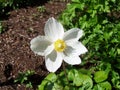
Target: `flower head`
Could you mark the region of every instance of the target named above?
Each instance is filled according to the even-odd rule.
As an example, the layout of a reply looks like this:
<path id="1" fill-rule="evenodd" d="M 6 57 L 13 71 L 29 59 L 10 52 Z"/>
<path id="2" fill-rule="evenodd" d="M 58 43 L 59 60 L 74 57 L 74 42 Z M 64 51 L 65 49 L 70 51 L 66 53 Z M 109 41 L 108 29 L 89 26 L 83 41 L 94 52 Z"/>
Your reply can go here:
<path id="1" fill-rule="evenodd" d="M 53 18 L 49 18 L 45 25 L 44 32 L 45 32 L 45 36 L 38 36 L 31 40 L 30 44 L 31 44 L 30 48 L 31 48 L 33 52 L 39 55 L 45 56 L 45 64 L 47 69 L 51 72 L 55 72 L 61 65 L 63 60 L 67 63 L 73 65 L 79 64 L 81 63 L 81 59 L 80 59 L 79 55 L 83 54 L 88 51 L 87 50 L 85 46 L 80 42 L 78 40 L 82 37 L 83 33 L 84 32 L 80 29 L 76 28 L 71 29 L 66 32 L 64 32 L 64 29 L 62 25 L 52 17 Z"/>

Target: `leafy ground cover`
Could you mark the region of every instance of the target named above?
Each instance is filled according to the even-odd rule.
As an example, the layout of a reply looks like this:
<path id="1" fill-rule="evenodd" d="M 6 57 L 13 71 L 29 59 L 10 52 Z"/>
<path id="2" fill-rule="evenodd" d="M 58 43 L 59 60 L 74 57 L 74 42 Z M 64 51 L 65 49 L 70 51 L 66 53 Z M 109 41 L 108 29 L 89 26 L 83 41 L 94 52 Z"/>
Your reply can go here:
<path id="1" fill-rule="evenodd" d="M 71 28 L 78 27 L 84 30 L 85 35 L 82 40 L 81 38 L 80 41 L 82 41 L 87 47 L 89 52 L 85 55 L 82 56 L 82 64 L 78 67 L 68 67 L 66 71 L 64 73 L 64 71 L 58 74 L 50 74 L 43 80 L 41 85 L 39 85 L 39 90 L 42 90 L 47 89 L 51 87 L 51 90 L 59 90 L 57 89 L 64 90 L 120 90 L 120 5 L 119 0 L 71 0 L 72 2 L 67 5 L 67 9 L 63 12 L 60 18 L 61 21 L 66 28 L 66 30 L 70 29 Z"/>
<path id="2" fill-rule="evenodd" d="M 5 19 L 7 20 L 3 20 L 1 24 L 4 25 L 1 27 L 0 28 L 0 62 L 0 90 L 34 90 L 36 89 L 36 85 L 40 84 L 40 83 L 44 76 L 46 76 L 48 73 L 44 66 L 44 61 L 43 57 L 37 56 L 30 50 L 30 40 L 36 36 L 44 34 L 43 31 L 44 25 L 48 18 L 54 16 L 52 17 L 58 18 L 58 16 L 64 8 L 65 10 L 66 2 L 58 1 L 48 1 L 50 2 L 42 3 L 42 6 L 30 6 L 23 8 L 22 8 L 8 12 L 11 14 Z M 19 82 L 14 83 L 15 77 L 16 79 L 21 71 L 23 73 L 19 75 L 23 76 L 24 77 L 19 80 L 26 80 L 26 76 L 32 75 L 32 76 L 27 79 L 31 80 L 33 85 L 34 85 L 34 89 L 28 88 L 24 85 Z M 36 72 L 33 74 L 32 73 L 26 70 L 32 70 Z M 26 74 L 22 74 L 27 71 L 28 73 Z M 4 27 L 5 30 L 3 32 L 2 29 Z"/>

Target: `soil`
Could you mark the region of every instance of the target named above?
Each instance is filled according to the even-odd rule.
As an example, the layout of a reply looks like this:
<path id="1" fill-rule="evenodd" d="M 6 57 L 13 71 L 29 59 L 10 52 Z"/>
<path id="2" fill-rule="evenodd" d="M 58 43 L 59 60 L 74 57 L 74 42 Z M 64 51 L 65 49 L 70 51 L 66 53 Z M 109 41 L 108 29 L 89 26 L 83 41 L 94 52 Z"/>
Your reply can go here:
<path id="1" fill-rule="evenodd" d="M 36 55 L 31 51 L 30 46 L 30 40 L 39 35 L 44 35 L 44 26 L 47 19 L 51 17 L 58 18 L 58 17 L 65 8 L 67 3 L 67 2 L 64 1 L 63 0 L 59 1 L 49 1 L 43 4 L 45 8 L 45 10 L 41 11 L 43 10 L 38 9 L 38 6 L 30 6 L 11 11 L 9 16 L 8 19 L 4 20 L 3 23 L 3 24 L 6 28 L 5 32 L 1 34 L 0 35 L 0 90 L 36 90 L 37 86 L 38 85 L 39 85 L 44 77 L 49 73 L 46 69 L 44 65 L 44 57 L 43 57 Z M 31 78 L 32 81 L 31 81 L 34 87 L 32 88 L 28 88 L 23 84 L 18 83 L 14 83 L 14 80 L 19 76 L 17 75 L 21 72 L 26 72 L 27 70 L 31 70 L 35 71 L 35 73 Z"/>

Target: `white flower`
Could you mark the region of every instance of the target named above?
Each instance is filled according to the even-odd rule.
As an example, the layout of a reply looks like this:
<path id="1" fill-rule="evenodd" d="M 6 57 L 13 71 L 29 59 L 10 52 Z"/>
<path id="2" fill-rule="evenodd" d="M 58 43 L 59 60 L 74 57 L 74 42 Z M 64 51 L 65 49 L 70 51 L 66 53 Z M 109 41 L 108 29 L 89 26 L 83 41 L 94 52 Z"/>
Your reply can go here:
<path id="1" fill-rule="evenodd" d="M 81 59 L 80 59 L 79 55 L 83 54 L 88 51 L 87 50 L 82 43 L 78 41 L 82 36 L 83 35 L 83 31 L 77 28 L 75 28 L 71 29 L 66 32 L 64 32 L 64 30 L 63 26 L 52 17 L 53 18 L 49 18 L 45 25 L 44 31 L 45 35 L 46 36 L 38 36 L 35 38 L 31 40 L 30 44 L 31 44 L 30 48 L 31 48 L 33 52 L 39 55 L 45 56 L 45 64 L 47 69 L 51 72 L 55 72 L 61 65 L 63 60 L 67 63 L 73 65 L 79 64 L 81 63 Z"/>

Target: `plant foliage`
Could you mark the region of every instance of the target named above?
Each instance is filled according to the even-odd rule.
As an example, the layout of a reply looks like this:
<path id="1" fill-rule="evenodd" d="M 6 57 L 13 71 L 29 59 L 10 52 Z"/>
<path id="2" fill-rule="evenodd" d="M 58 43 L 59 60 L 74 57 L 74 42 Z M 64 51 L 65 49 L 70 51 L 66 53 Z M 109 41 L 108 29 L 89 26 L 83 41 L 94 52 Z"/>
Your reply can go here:
<path id="1" fill-rule="evenodd" d="M 71 3 L 68 4 L 66 9 L 61 15 L 59 19 L 66 28 L 67 30 L 70 28 L 76 27 L 80 28 L 84 30 L 85 35 L 82 39 L 83 42 L 87 47 L 89 51 L 88 54 L 83 56 L 83 63 L 80 65 L 84 68 L 88 65 L 87 70 L 85 69 L 78 69 L 80 68 L 74 69 L 67 69 L 67 73 L 63 72 L 56 74 L 52 73 L 47 76 L 42 82 L 39 86 L 39 90 L 48 90 L 48 88 L 50 88 L 49 90 L 115 90 L 113 89 L 118 90 L 120 89 L 120 16 L 118 16 L 118 14 L 120 15 L 120 0 L 71 0 Z"/>
<path id="2" fill-rule="evenodd" d="M 29 79 L 29 77 L 33 75 L 34 73 L 34 71 L 27 70 L 27 71 L 23 73 L 24 72 L 20 72 L 18 76 L 15 80 L 14 82 L 17 83 L 24 84 L 25 82 L 26 86 L 27 87 L 28 87 L 32 88 L 32 86 L 33 88 L 32 83 Z"/>
<path id="3" fill-rule="evenodd" d="M 84 30 L 85 34 L 85 36 L 83 40 L 83 43 L 88 47 L 89 53 L 87 57 L 87 60 L 91 61 L 94 60 L 97 62 L 98 61 L 108 62 L 112 64 L 112 67 L 114 67 L 118 69 L 120 69 L 119 65 L 120 63 L 120 17 L 116 16 L 119 14 L 120 14 L 120 4 L 119 0 L 81 0 L 72 0 L 72 2 L 67 5 L 67 8 L 60 17 L 61 22 L 67 27 L 65 28 L 72 27 L 78 27 Z"/>
<path id="4" fill-rule="evenodd" d="M 110 81 L 108 79 L 108 75 L 111 71 L 110 67 L 109 69 L 107 68 L 111 66 L 109 65 L 111 64 L 106 64 L 109 66 L 104 65 L 107 67 L 102 71 L 98 71 L 94 73 L 91 72 L 91 70 L 82 69 L 74 68 L 73 67 L 69 69 L 67 69 L 66 73 L 63 71 L 58 74 L 52 73 L 51 73 L 42 81 L 41 85 L 38 86 L 38 90 L 49 90 L 47 89 L 52 90 L 112 90 L 111 87 Z"/>

